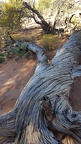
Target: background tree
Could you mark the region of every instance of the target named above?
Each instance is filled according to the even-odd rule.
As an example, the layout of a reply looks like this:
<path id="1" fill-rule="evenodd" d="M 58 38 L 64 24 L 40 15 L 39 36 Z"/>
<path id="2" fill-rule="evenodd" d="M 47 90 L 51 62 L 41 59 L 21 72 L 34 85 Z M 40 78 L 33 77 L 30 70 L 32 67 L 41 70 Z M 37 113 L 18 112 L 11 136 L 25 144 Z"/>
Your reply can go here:
<path id="1" fill-rule="evenodd" d="M 77 10 L 78 6 L 77 4 L 76 6 L 75 0 L 72 0 L 71 2 L 68 0 L 46 0 L 40 0 L 36 2 L 31 0 L 31 1 L 24 2 L 21 0 L 18 1 L 12 0 L 12 2 L 9 1 L 9 2 L 5 4 L 2 10 L 4 10 L 3 11 L 0 24 L 4 29 L 19 29 L 17 28 L 22 27 L 22 20 L 29 18 L 31 19 L 32 18 L 34 19 L 36 23 L 40 25 L 44 32 L 45 33 L 53 33 L 53 34 L 57 32 L 59 28 L 61 31 L 63 27 L 64 28 L 68 27 L 67 30 L 69 27 L 74 28 L 77 21 L 75 17 L 75 11 Z M 23 6 L 22 4 L 23 2 Z M 69 22 L 69 26 L 68 24 Z M 46 19 L 47 18 L 49 19 Z M 24 21 L 23 22 L 24 24 Z"/>
<path id="2" fill-rule="evenodd" d="M 4 3 L 2 9 L 2 13 L 1 18 L 0 25 L 4 30 L 5 31 L 13 31 L 18 29 L 22 26 L 22 22 L 21 18 L 23 17 L 23 12 L 21 12 L 20 8 L 21 10 L 21 3 L 14 0 L 10 0 L 8 3 Z M 18 11 L 20 12 L 17 12 Z"/>
<path id="3" fill-rule="evenodd" d="M 36 6 L 34 7 L 30 5 L 28 4 L 30 3 L 25 2 L 23 3 L 25 8 L 26 8 L 30 11 L 31 15 L 28 15 L 33 18 L 34 18 L 35 22 L 39 24 L 42 28 L 45 33 L 56 33 L 57 29 L 58 29 L 62 30 L 62 28 L 64 28 L 69 27 L 66 29 L 71 28 L 69 29 L 75 28 L 75 25 L 77 21 L 77 18 L 74 24 L 73 19 L 75 15 L 77 8 L 75 1 L 76 0 L 72 0 L 71 2 L 68 0 L 59 0 L 61 1 L 57 0 L 58 1 L 54 0 L 45 1 L 47 0 L 41 0 L 41 1 L 39 0 L 37 4 L 36 2 Z M 46 20 L 47 16 L 49 19 L 50 20 Z M 57 25 L 57 28 L 56 27 Z"/>

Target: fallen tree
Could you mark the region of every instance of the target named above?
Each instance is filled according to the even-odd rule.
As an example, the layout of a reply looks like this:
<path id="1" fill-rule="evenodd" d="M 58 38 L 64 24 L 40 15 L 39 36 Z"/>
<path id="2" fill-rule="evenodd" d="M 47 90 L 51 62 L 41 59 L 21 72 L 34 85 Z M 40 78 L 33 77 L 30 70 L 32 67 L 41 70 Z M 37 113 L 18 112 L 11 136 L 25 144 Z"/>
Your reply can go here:
<path id="1" fill-rule="evenodd" d="M 68 136 L 72 138 L 70 140 L 72 144 L 77 144 L 81 143 L 81 112 L 75 111 L 74 112 L 72 108 L 69 101 L 69 95 L 72 85 L 75 81 L 76 77 L 77 77 L 81 76 L 81 66 L 79 63 L 79 59 L 81 55 L 81 31 L 77 31 L 79 32 L 76 32 L 70 37 L 68 41 L 61 49 L 57 50 L 55 57 L 51 60 L 50 64 L 48 63 L 48 59 L 42 48 L 33 43 L 27 43 L 27 48 L 36 53 L 38 58 L 38 63 L 33 76 L 27 84 L 24 89 L 21 93 L 15 105 L 13 110 L 5 115 L 1 116 L 0 117 L 0 143 L 3 144 L 4 142 L 8 143 L 21 144 L 62 144 L 62 143 L 66 144 L 70 142 L 62 142 L 63 138 Z"/>

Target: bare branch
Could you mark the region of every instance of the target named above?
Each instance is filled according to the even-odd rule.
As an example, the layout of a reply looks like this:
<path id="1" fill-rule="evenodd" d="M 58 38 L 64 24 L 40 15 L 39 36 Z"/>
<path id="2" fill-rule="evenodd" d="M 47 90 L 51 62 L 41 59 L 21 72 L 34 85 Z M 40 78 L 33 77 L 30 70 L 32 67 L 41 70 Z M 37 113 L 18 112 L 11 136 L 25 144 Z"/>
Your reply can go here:
<path id="1" fill-rule="evenodd" d="M 75 14 L 72 14 L 70 18 L 69 19 L 69 23 L 72 23 L 72 21 L 71 21 L 73 17 Z"/>
<path id="2" fill-rule="evenodd" d="M 30 10 L 38 16 L 38 18 L 44 21 L 44 19 L 42 15 L 35 9 L 32 8 L 27 2 L 23 2 L 24 7 L 28 9 L 29 10 Z"/>
<path id="3" fill-rule="evenodd" d="M 38 58 L 38 64 L 36 70 L 36 71 L 43 67 L 45 67 L 45 70 L 48 64 L 48 59 L 43 49 L 40 47 L 36 45 L 34 44 L 36 43 L 29 43 L 27 46 L 27 48 L 36 53 L 36 54 Z"/>
<path id="4" fill-rule="evenodd" d="M 51 26 L 49 22 L 48 24 L 47 20 L 46 22 L 43 16 L 34 8 L 31 7 L 27 2 L 23 2 L 24 7 L 31 11 L 33 13 L 33 17 L 36 23 L 39 24 L 40 24 L 40 25 L 45 33 L 51 33 Z M 39 21 L 35 18 L 37 17 L 39 20 Z M 35 17 L 35 15 L 36 15 L 36 16 Z"/>

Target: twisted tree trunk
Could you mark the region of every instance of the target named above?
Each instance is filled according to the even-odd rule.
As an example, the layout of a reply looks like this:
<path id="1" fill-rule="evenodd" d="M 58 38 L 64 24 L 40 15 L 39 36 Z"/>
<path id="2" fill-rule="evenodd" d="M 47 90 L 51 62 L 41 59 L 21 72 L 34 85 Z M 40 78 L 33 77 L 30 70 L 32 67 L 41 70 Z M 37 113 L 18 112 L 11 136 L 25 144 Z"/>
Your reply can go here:
<path id="1" fill-rule="evenodd" d="M 60 144 L 64 143 L 65 144 L 69 143 L 65 141 L 61 142 L 64 136 L 69 136 L 74 140 L 70 140 L 72 144 L 77 144 L 81 143 L 81 112 L 75 111 L 73 111 L 71 106 L 69 102 L 69 95 L 72 85 L 75 81 L 75 77 L 81 76 L 81 65 L 79 65 L 79 58 L 81 54 L 81 30 L 70 37 L 68 41 L 62 48 L 57 51 L 56 55 L 48 65 L 48 61 L 47 57 L 44 52 L 43 49 L 33 43 L 31 43 L 27 44 L 28 49 L 32 50 L 33 51 L 37 54 L 38 59 L 38 63 L 35 72 L 33 76 L 27 84 L 22 92 L 19 97 L 17 101 L 13 110 L 9 113 L 0 117 L 0 144 L 2 144 L 5 142 L 9 143 L 8 142 L 16 144 Z"/>
<path id="2" fill-rule="evenodd" d="M 44 33 L 47 34 L 52 33 L 52 26 L 51 26 L 50 22 L 47 22 L 41 14 L 42 13 L 37 12 L 39 11 L 37 10 L 36 9 L 31 7 L 27 2 L 23 2 L 24 9 L 25 8 L 26 8 L 31 11 L 29 12 L 33 14 L 29 14 L 29 17 L 33 18 L 36 23 L 40 25 Z M 55 31 L 55 27 L 53 27 L 53 28 Z M 54 34 L 54 33 L 53 32 L 53 34 Z"/>

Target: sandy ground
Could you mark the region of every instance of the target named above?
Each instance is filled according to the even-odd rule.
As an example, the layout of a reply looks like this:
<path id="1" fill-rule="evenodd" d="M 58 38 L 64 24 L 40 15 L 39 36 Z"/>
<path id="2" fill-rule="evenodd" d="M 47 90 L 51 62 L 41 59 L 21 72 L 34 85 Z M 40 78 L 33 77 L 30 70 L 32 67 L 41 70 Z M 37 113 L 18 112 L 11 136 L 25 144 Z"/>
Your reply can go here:
<path id="1" fill-rule="evenodd" d="M 16 101 L 21 92 L 26 84 L 29 80 L 33 74 L 33 69 L 36 64 L 36 60 L 30 59 L 31 60 L 25 59 L 21 59 L 17 62 L 13 59 L 9 59 L 11 60 L 7 61 L 4 63 L 0 65 L 0 115 L 1 115 L 8 112 L 13 108 Z"/>
<path id="2" fill-rule="evenodd" d="M 70 103 L 73 109 L 73 110 L 80 111 L 81 111 L 81 77 L 80 77 L 76 78 L 76 79 L 73 85 L 72 84 L 72 88 L 70 92 Z"/>

